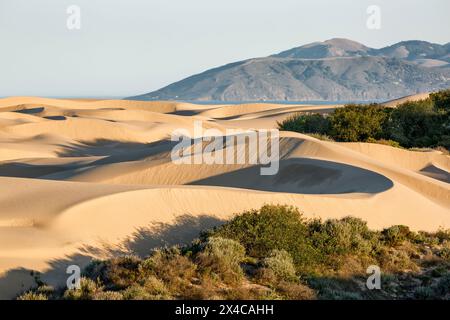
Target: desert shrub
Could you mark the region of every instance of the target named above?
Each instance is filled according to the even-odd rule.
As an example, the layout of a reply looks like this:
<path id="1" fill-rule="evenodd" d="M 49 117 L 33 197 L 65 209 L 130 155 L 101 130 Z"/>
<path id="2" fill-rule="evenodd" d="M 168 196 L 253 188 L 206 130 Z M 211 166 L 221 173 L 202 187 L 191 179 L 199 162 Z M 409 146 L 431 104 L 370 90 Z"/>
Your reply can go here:
<path id="1" fill-rule="evenodd" d="M 287 299 L 294 300 L 313 300 L 317 298 L 316 292 L 312 289 L 305 285 L 300 283 L 286 282 L 282 282 L 277 285 L 277 292 Z"/>
<path id="2" fill-rule="evenodd" d="M 124 300 L 150 300 L 152 299 L 152 295 L 142 286 L 138 284 L 135 284 L 125 289 L 122 293 Z"/>
<path id="3" fill-rule="evenodd" d="M 263 267 L 268 269 L 272 271 L 277 278 L 283 280 L 288 281 L 292 281 L 297 280 L 296 272 L 292 257 L 290 255 L 287 251 L 283 250 L 273 250 L 269 256 L 269 257 L 265 258 L 262 263 Z"/>
<path id="4" fill-rule="evenodd" d="M 124 300 L 164 300 L 171 299 L 172 297 L 169 291 L 169 289 L 162 280 L 154 276 L 149 276 L 144 283 L 140 284 L 135 284 L 129 287 L 122 292 Z M 179 287 L 172 287 L 174 294 L 179 294 Z M 175 279 L 173 280 L 176 282 L 178 281 Z M 171 282 L 172 286 L 174 282 Z"/>
<path id="5" fill-rule="evenodd" d="M 126 300 L 164 300 L 171 299 L 172 297 L 169 290 L 163 282 L 159 279 L 151 275 L 142 285 L 138 284 L 135 284 L 129 287 L 122 292 L 123 298 Z"/>
<path id="6" fill-rule="evenodd" d="M 180 292 L 179 279 L 176 278 L 169 282 L 168 285 L 173 287 L 168 287 L 162 280 L 153 275 L 150 275 L 144 280 L 138 283 L 135 283 L 122 291 L 123 298 L 126 300 L 155 300 L 170 299 L 173 297 L 169 291 L 172 289 L 174 294 L 179 294 Z M 173 284 L 177 282 L 178 286 Z"/>
<path id="7" fill-rule="evenodd" d="M 179 295 L 183 293 L 190 284 L 191 279 L 196 275 L 197 266 L 187 257 L 182 255 L 179 248 L 174 247 L 166 249 L 157 250 L 148 258 L 143 261 L 140 266 L 141 274 L 145 275 L 149 277 L 152 275 L 163 281 L 168 291 L 175 295 Z"/>
<path id="8" fill-rule="evenodd" d="M 106 262 L 100 278 L 102 282 L 108 284 L 108 288 L 115 289 L 123 289 L 134 284 L 142 279 L 141 274 L 139 268 L 141 261 L 141 259 L 135 256 L 129 255 L 128 256 L 113 258 Z"/>
<path id="9" fill-rule="evenodd" d="M 339 141 L 350 142 L 365 141 L 370 138 L 377 139 L 385 138 L 384 128 L 389 117 L 390 109 L 374 104 L 369 105 L 348 105 L 343 108 L 338 108 L 329 116 L 330 120 L 330 129 L 329 134 L 335 139 Z"/>
<path id="10" fill-rule="evenodd" d="M 234 240 L 220 237 L 210 237 L 205 244 L 204 248 L 201 253 L 197 255 L 197 259 L 201 268 L 208 273 L 212 272 L 218 276 L 218 277 L 227 282 L 234 282 L 241 279 L 243 273 L 240 264 L 243 260 L 245 256 L 245 248 L 238 242 Z"/>
<path id="11" fill-rule="evenodd" d="M 440 249 L 437 253 L 438 256 L 443 259 L 446 260 L 450 261 L 450 247 L 445 247 L 441 249 Z"/>
<path id="12" fill-rule="evenodd" d="M 94 281 L 88 278 L 82 277 L 80 280 L 80 288 L 68 289 L 64 292 L 63 298 L 69 300 L 93 300 L 96 295 L 102 291 L 102 287 Z"/>
<path id="13" fill-rule="evenodd" d="M 263 258 L 274 249 L 287 251 L 292 257 L 297 268 L 304 266 L 311 265 L 318 260 L 319 257 L 315 249 L 311 245 L 309 241 L 306 221 L 298 209 L 287 206 L 265 205 L 259 210 L 248 211 L 238 215 L 226 224 L 215 229 L 209 232 L 209 236 L 218 236 L 236 240 L 244 246 L 248 255 L 259 258 Z"/>
<path id="14" fill-rule="evenodd" d="M 406 252 L 393 248 L 383 248 L 379 253 L 378 260 L 380 263 L 383 270 L 395 272 L 405 270 L 410 270 L 417 271 L 418 268 L 416 264 L 414 263 Z"/>
<path id="15" fill-rule="evenodd" d="M 450 229 L 446 230 L 441 228 L 441 229 L 437 231 L 434 235 L 439 241 L 439 243 L 443 243 L 445 241 L 450 241 Z"/>
<path id="16" fill-rule="evenodd" d="M 40 300 L 40 301 L 44 300 L 48 300 L 48 298 L 45 294 L 41 293 L 37 293 L 32 291 L 29 291 L 21 295 L 16 299 L 19 300 Z"/>
<path id="17" fill-rule="evenodd" d="M 97 293 L 93 296 L 93 300 L 122 300 L 123 298 L 123 294 L 119 292 L 113 291 L 102 291 Z"/>
<path id="18" fill-rule="evenodd" d="M 325 300 L 358 300 L 363 298 L 360 293 L 360 288 L 359 290 L 358 284 L 351 279 L 341 278 L 319 277 L 321 278 L 311 278 L 308 282 L 309 286 L 317 292 L 318 298 Z"/>
<path id="19" fill-rule="evenodd" d="M 400 225 L 396 225 L 385 229 L 382 232 L 382 238 L 384 242 L 391 246 L 397 246 L 401 244 L 406 240 L 410 238 L 411 232 L 407 226 Z"/>
<path id="20" fill-rule="evenodd" d="M 169 280 L 175 278 L 191 278 L 195 273 L 196 267 L 188 257 L 182 255 L 179 248 L 175 247 L 167 249 L 157 250 L 140 265 L 143 274 L 153 273 L 163 280 Z"/>
<path id="21" fill-rule="evenodd" d="M 84 270 L 80 289 L 51 288 L 39 280 L 38 287 L 17 297 L 22 300 L 57 299 L 129 300 L 166 299 L 315 299 L 372 299 L 387 298 L 450 299 L 450 276 L 449 272 L 450 244 L 450 231 L 441 229 L 437 232 L 412 232 L 405 226 L 393 226 L 380 232 L 369 230 L 366 223 L 360 219 L 351 217 L 323 221 L 319 219 L 306 220 L 298 209 L 287 206 L 266 205 L 260 209 L 244 212 L 223 225 L 201 234 L 200 238 L 189 245 L 155 250 L 145 260 L 132 256 L 128 256 L 93 262 Z M 378 264 L 383 270 L 383 291 L 369 293 L 364 287 L 367 265 Z M 419 288 L 415 289 L 412 284 L 418 284 Z"/>
<path id="22" fill-rule="evenodd" d="M 248 300 L 275 299 L 273 292 L 269 288 L 257 286 L 236 286 L 238 287 L 233 287 L 223 292 L 223 299 L 228 300 Z"/>
<path id="23" fill-rule="evenodd" d="M 154 276 L 149 276 L 145 281 L 143 285 L 144 288 L 152 295 L 153 299 L 167 299 L 171 297 L 170 293 L 168 289 L 162 280 L 159 279 Z"/>
<path id="24" fill-rule="evenodd" d="M 292 131 L 297 132 L 305 133 L 309 133 L 326 134 L 329 130 L 329 119 L 321 114 L 315 113 L 298 113 L 289 117 L 280 123 L 277 124 L 280 130 Z"/>
<path id="25" fill-rule="evenodd" d="M 367 226 L 367 223 L 358 218 L 346 217 L 340 220 L 334 219 L 327 220 L 323 223 L 319 220 L 312 221 L 309 225 L 311 236 L 314 246 L 320 249 L 320 251 L 327 255 L 344 255 L 352 253 L 361 254 L 369 254 L 376 246 L 378 240 L 376 234 L 370 231 Z"/>
<path id="26" fill-rule="evenodd" d="M 46 295 L 48 297 L 53 295 L 54 293 L 55 295 L 55 288 L 52 286 L 45 284 L 41 284 L 36 290 L 37 293 L 40 293 Z"/>

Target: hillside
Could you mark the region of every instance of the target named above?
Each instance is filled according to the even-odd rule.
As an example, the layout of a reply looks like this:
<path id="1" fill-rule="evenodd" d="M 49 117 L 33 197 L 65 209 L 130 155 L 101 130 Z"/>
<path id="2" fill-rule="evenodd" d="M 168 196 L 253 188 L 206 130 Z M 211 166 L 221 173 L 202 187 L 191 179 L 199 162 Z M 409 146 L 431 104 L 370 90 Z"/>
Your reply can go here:
<path id="1" fill-rule="evenodd" d="M 291 49 L 269 57 L 257 58 L 233 63 L 206 71 L 172 84 L 157 91 L 130 98 L 134 100 L 195 100 L 254 101 L 260 100 L 279 101 L 303 101 L 314 100 L 337 101 L 362 100 L 388 100 L 424 92 L 434 91 L 450 87 L 450 45 L 441 45 L 420 41 L 406 41 L 385 48 L 377 49 L 370 48 L 356 42 L 344 39 L 333 39 Z"/>

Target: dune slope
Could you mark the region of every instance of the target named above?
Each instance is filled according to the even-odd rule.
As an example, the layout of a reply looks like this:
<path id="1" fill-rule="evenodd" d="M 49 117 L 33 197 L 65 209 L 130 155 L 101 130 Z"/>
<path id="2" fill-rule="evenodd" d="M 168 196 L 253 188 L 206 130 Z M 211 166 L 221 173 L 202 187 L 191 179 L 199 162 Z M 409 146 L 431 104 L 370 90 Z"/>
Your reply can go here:
<path id="1" fill-rule="evenodd" d="M 381 228 L 397 224 L 408 225 L 411 229 L 433 231 L 441 227 L 450 228 L 450 158 L 437 152 L 415 152 L 374 144 L 324 142 L 299 133 L 281 132 L 279 142 L 280 161 L 278 174 L 270 176 L 260 176 L 261 166 L 249 162 L 248 141 L 243 146 L 244 154 L 237 149 L 230 151 L 234 158 L 243 158 L 242 164 L 176 164 L 171 161 L 171 152 L 176 142 L 170 141 L 173 130 L 184 129 L 192 135 L 195 122 L 202 121 L 204 129 L 211 128 L 224 135 L 227 129 L 274 129 L 277 122 L 297 111 L 327 111 L 340 106 L 295 106 L 260 104 L 232 106 L 222 105 L 209 106 L 170 102 L 150 102 L 111 100 L 71 100 L 18 97 L 0 100 L 0 298 L 10 298 L 33 285 L 34 279 L 29 270 L 41 271 L 41 279 L 51 284 L 63 284 L 67 276 L 65 270 L 71 264 L 83 266 L 93 257 L 99 258 L 129 250 L 124 244 L 133 239 L 139 230 L 148 230 L 149 237 L 135 253 L 144 254 L 156 246 L 191 240 L 199 230 L 213 226 L 241 211 L 259 207 L 266 203 L 287 204 L 299 207 L 307 217 L 336 218 L 351 215 L 366 220 L 371 228 Z M 176 234 L 159 234 L 161 225 L 179 225 Z M 181 223 L 187 216 L 189 223 Z"/>

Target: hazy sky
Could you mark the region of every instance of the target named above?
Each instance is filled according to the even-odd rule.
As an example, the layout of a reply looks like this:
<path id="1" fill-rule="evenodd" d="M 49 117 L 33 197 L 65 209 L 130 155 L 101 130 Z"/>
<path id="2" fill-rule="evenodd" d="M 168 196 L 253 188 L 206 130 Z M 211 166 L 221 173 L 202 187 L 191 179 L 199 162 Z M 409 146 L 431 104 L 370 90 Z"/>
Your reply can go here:
<path id="1" fill-rule="evenodd" d="M 238 60 L 268 55 L 311 42 L 340 37 L 352 39 L 372 47 L 381 47 L 403 40 L 418 39 L 442 44 L 450 41 L 450 0 L 270 0 L 16 0 L 0 0 L 0 96 L 25 95 L 79 97 L 120 97 L 145 93 L 204 70 Z M 381 30 L 369 30 L 366 26 L 367 15 L 366 10 L 369 5 L 378 5 L 381 9 Z M 72 4 L 81 8 L 81 30 L 71 30 L 67 28 L 67 9 Z"/>

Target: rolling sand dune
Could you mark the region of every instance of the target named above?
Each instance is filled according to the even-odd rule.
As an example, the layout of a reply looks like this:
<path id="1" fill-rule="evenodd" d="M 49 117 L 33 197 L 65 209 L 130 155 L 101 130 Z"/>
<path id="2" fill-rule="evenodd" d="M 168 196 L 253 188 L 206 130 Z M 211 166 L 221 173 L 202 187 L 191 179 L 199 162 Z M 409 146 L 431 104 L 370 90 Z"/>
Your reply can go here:
<path id="1" fill-rule="evenodd" d="M 415 152 L 374 144 L 324 142 L 299 133 L 285 132 L 280 133 L 280 158 L 278 174 L 271 176 L 260 176 L 260 166 L 245 161 L 240 164 L 174 164 L 169 156 L 176 142 L 170 141 L 171 132 L 180 128 L 193 132 L 194 121 L 203 119 L 203 127 L 219 129 L 223 134 L 227 128 L 275 128 L 277 123 L 294 112 L 303 111 L 325 112 L 339 106 L 302 106 L 262 104 L 232 106 L 222 105 L 209 106 L 170 102 L 148 102 L 113 100 L 71 100 L 19 97 L 0 100 L 0 298 L 11 298 L 34 284 L 30 270 L 41 271 L 41 279 L 51 284 L 63 284 L 67 276 L 65 270 L 71 264 L 85 265 L 93 257 L 100 258 L 114 254 L 128 252 L 146 255 L 153 247 L 191 240 L 199 230 L 219 224 L 241 211 L 259 207 L 267 203 L 295 205 L 309 217 L 336 218 L 352 215 L 366 220 L 371 228 L 381 228 L 397 224 L 409 225 L 412 229 L 433 231 L 441 227 L 450 228 L 450 157 L 437 152 Z M 141 246 L 129 246 L 144 229 L 148 236 Z M 171 226 L 175 233 L 160 233 L 161 226 Z M 234 157 L 242 156 L 239 151 L 233 150 Z"/>

